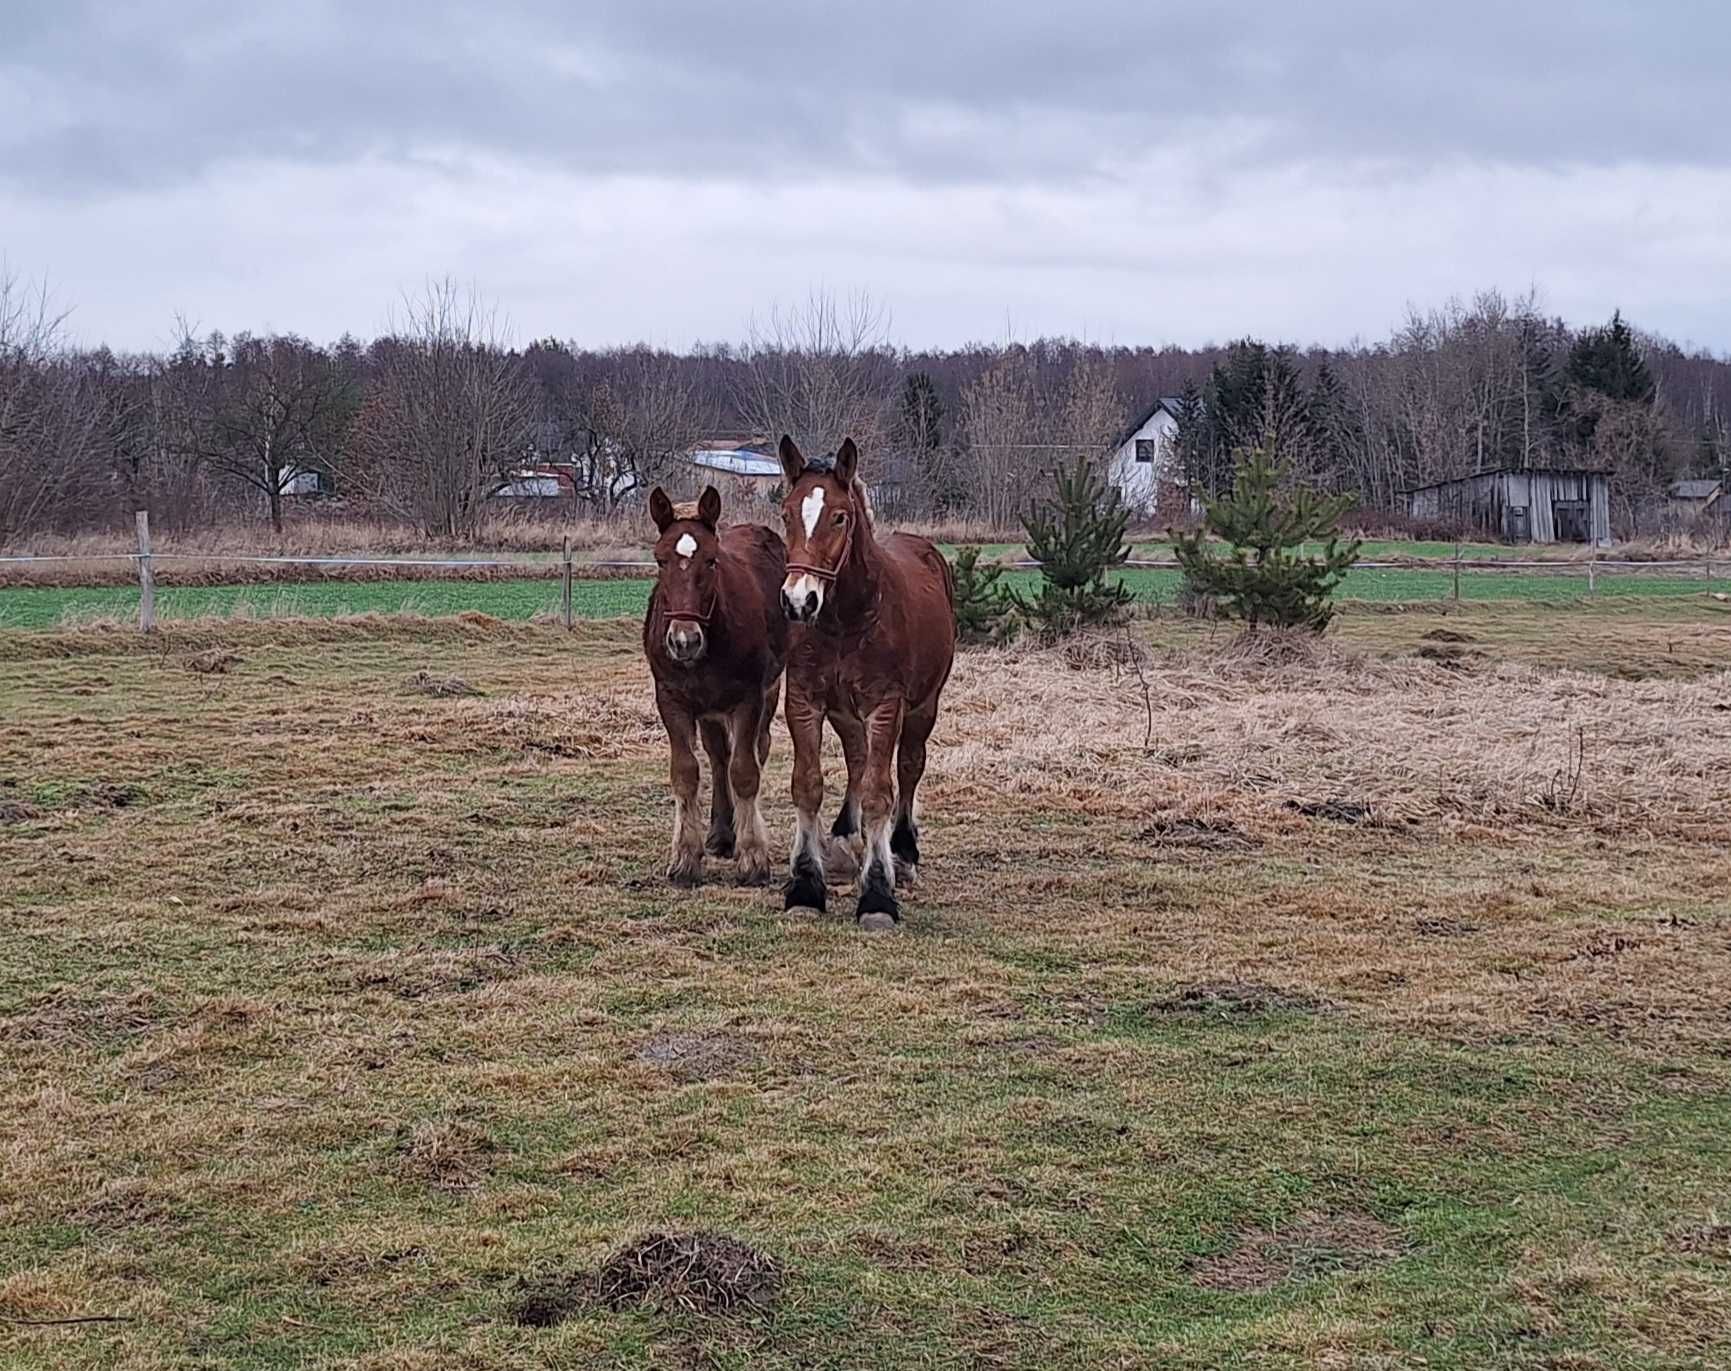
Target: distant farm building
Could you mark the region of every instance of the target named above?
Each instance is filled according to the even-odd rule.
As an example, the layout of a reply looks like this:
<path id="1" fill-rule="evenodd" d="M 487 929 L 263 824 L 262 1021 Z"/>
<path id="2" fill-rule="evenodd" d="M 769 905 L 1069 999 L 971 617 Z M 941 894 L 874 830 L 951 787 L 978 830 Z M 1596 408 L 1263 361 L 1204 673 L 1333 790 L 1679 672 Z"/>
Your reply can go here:
<path id="1" fill-rule="evenodd" d="M 690 459 L 700 476 L 712 473 L 734 477 L 752 483 L 761 483 L 765 489 L 782 480 L 781 466 L 776 456 L 755 446 L 721 447 L 702 446 L 691 450 Z"/>
<path id="2" fill-rule="evenodd" d="M 1162 397 L 1152 402 L 1124 431 L 1117 442 L 1107 470 L 1127 507 L 1137 514 L 1150 514 L 1184 500 L 1184 477 L 1178 461 L 1175 441 L 1179 397 Z"/>
<path id="3" fill-rule="evenodd" d="M 1716 478 L 1678 480 L 1667 490 L 1666 521 L 1675 528 L 1687 529 L 1715 519 L 1731 519 L 1731 500 L 1722 481 Z"/>
<path id="4" fill-rule="evenodd" d="M 1610 542 L 1609 479 L 1605 474 L 1580 470 L 1503 468 L 1407 490 L 1409 516 L 1416 522 L 1452 526 L 1465 532 L 1515 543 L 1548 544 L 1562 542 L 1605 544 Z"/>
<path id="5" fill-rule="evenodd" d="M 557 499 L 569 493 L 571 488 L 569 471 L 549 466 L 527 468 L 512 472 L 493 492 L 494 498 L 528 502 Z"/>

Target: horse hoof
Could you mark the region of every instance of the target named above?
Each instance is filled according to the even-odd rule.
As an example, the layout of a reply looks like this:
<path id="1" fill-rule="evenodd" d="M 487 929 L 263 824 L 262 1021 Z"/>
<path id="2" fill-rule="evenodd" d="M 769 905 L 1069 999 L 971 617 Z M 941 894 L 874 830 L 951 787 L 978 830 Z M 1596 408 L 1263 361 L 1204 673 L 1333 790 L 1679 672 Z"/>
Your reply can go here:
<path id="1" fill-rule="evenodd" d="M 704 850 L 708 855 L 723 859 L 734 858 L 736 851 L 735 836 L 730 832 L 712 832 L 705 841 Z"/>
<path id="2" fill-rule="evenodd" d="M 737 883 L 742 886 L 759 887 L 768 884 L 770 876 L 770 869 L 767 861 L 749 862 L 741 861 L 737 874 Z"/>
<path id="3" fill-rule="evenodd" d="M 904 862 L 898 859 L 895 863 L 896 879 L 896 888 L 912 887 L 916 884 L 918 875 L 918 865 Z"/>
<path id="4" fill-rule="evenodd" d="M 824 911 L 805 905 L 789 905 L 784 910 L 784 914 L 800 918 L 822 919 Z"/>
<path id="5" fill-rule="evenodd" d="M 894 931 L 899 925 L 894 916 L 884 911 L 873 911 L 859 915 L 857 922 L 859 929 L 865 932 L 879 932 Z"/>
<path id="6" fill-rule="evenodd" d="M 676 863 L 670 865 L 667 871 L 667 879 L 675 886 L 688 888 L 698 886 L 702 878 L 702 866 L 700 862 L 694 864 Z"/>

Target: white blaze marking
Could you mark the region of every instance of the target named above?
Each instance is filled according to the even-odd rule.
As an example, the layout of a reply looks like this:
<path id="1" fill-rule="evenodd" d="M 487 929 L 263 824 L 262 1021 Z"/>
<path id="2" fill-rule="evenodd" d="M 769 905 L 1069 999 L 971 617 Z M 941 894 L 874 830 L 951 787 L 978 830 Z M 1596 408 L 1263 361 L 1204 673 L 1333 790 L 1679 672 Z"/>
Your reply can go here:
<path id="1" fill-rule="evenodd" d="M 801 605 L 809 594 L 815 594 L 820 610 L 822 604 L 824 588 L 820 579 L 805 573 L 801 573 L 787 577 L 785 584 L 786 592 L 794 604 Z"/>
<path id="2" fill-rule="evenodd" d="M 697 551 L 697 544 L 693 536 L 686 532 L 676 543 L 675 550 L 680 556 L 689 559 Z"/>
<path id="3" fill-rule="evenodd" d="M 808 538 L 813 536 L 825 502 L 825 490 L 819 486 L 814 488 L 802 502 L 801 508 L 805 530 Z"/>

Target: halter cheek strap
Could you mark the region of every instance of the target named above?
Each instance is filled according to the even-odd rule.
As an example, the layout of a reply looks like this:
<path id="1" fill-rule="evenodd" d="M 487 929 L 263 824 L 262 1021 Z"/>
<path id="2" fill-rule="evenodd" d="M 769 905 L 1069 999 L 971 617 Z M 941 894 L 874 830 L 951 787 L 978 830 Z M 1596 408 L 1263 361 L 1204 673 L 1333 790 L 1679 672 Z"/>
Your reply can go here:
<path id="1" fill-rule="evenodd" d="M 691 621 L 707 625 L 712 619 L 718 600 L 719 590 L 718 585 L 712 592 L 708 608 L 702 611 L 673 611 L 663 608 L 663 615 L 669 622 L 684 621 Z"/>

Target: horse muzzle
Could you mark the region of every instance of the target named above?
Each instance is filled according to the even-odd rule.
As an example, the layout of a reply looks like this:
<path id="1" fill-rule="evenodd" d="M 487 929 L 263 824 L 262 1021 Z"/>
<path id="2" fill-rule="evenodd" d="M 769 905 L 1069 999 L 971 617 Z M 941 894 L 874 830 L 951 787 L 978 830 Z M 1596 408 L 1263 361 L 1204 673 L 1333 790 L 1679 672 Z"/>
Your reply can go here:
<path id="1" fill-rule="evenodd" d="M 815 621 L 821 612 L 824 592 L 822 582 L 817 578 L 808 574 L 800 574 L 786 578 L 781 593 L 781 601 L 784 614 L 789 621 L 799 623 Z"/>
<path id="2" fill-rule="evenodd" d="M 670 659 L 681 665 L 690 665 L 701 659 L 706 650 L 706 638 L 702 628 L 698 623 L 687 621 L 675 621 L 667 629 L 664 641 L 666 651 Z"/>

